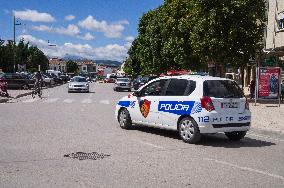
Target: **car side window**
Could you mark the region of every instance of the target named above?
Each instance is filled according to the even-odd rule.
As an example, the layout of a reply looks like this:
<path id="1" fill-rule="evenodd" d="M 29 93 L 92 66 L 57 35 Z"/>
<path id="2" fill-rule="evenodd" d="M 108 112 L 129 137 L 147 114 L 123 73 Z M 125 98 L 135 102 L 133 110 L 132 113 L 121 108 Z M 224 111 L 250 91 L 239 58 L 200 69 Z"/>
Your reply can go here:
<path id="1" fill-rule="evenodd" d="M 188 80 L 184 79 L 171 79 L 166 91 L 165 95 L 168 96 L 184 96 L 187 89 L 188 84 Z"/>
<path id="2" fill-rule="evenodd" d="M 185 93 L 185 95 L 189 95 L 195 90 L 196 86 L 196 82 L 191 80 L 189 80 L 188 83 Z"/>
<path id="3" fill-rule="evenodd" d="M 165 84 L 167 80 L 166 79 L 162 79 L 151 83 L 145 87 L 141 90 L 141 96 L 160 96 L 162 94 Z"/>

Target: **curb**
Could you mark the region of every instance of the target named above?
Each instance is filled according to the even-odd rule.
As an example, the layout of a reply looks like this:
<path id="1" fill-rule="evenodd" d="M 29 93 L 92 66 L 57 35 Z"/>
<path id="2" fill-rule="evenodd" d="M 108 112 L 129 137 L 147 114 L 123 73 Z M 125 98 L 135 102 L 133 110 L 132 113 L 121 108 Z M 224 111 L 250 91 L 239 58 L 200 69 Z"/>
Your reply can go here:
<path id="1" fill-rule="evenodd" d="M 5 103 L 10 99 L 7 98 L 0 98 L 0 103 Z"/>
<path id="2" fill-rule="evenodd" d="M 23 93 L 18 95 L 12 98 L 18 99 L 17 98 L 23 97 L 29 95 L 31 95 L 33 91 L 28 91 L 30 92 Z"/>

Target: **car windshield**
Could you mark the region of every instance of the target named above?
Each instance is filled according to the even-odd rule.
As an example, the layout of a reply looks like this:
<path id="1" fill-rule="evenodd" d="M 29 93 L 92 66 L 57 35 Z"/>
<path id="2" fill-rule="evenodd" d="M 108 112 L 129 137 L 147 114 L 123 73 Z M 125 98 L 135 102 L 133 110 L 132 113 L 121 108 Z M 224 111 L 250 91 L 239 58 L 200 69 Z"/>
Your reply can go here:
<path id="1" fill-rule="evenodd" d="M 86 79 L 87 78 L 79 77 L 75 77 L 71 79 L 71 82 L 87 82 Z"/>
<path id="2" fill-rule="evenodd" d="M 129 82 L 129 79 L 127 78 L 119 78 L 118 77 L 117 82 Z"/>
<path id="3" fill-rule="evenodd" d="M 239 86 L 238 86 L 236 82 L 229 80 L 208 80 L 204 82 L 203 87 L 204 96 L 219 98 L 240 98 L 244 97 L 243 93 Z"/>

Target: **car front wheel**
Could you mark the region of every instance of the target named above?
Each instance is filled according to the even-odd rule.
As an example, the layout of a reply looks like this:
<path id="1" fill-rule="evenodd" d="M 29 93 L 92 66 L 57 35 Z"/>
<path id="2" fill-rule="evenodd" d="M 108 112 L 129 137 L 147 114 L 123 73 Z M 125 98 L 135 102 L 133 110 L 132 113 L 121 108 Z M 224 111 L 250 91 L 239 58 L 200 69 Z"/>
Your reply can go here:
<path id="1" fill-rule="evenodd" d="M 121 108 L 119 115 L 118 120 L 121 128 L 126 129 L 130 129 L 130 128 L 132 125 L 132 123 L 130 115 L 127 109 L 123 108 L 122 110 Z"/>
<path id="2" fill-rule="evenodd" d="M 179 134 L 181 138 L 184 142 L 194 144 L 198 142 L 201 138 L 201 135 L 197 124 L 192 118 L 188 117 L 184 117 L 184 118 L 180 120 L 178 129 L 179 133 Z"/>
<path id="3" fill-rule="evenodd" d="M 245 137 L 245 136 L 247 132 L 248 131 L 237 131 L 233 132 L 226 132 L 225 134 L 228 138 L 229 140 L 238 141 Z"/>

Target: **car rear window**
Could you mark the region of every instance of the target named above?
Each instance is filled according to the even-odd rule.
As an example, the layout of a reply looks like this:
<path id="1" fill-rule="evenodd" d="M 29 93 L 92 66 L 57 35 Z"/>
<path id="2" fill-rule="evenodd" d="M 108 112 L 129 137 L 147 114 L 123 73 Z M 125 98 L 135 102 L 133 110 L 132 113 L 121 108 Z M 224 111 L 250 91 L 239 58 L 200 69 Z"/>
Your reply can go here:
<path id="1" fill-rule="evenodd" d="M 238 86 L 236 82 L 229 80 L 206 80 L 208 81 L 204 81 L 203 88 L 204 96 L 219 98 L 240 98 L 244 97 L 243 93 L 239 86 Z"/>

